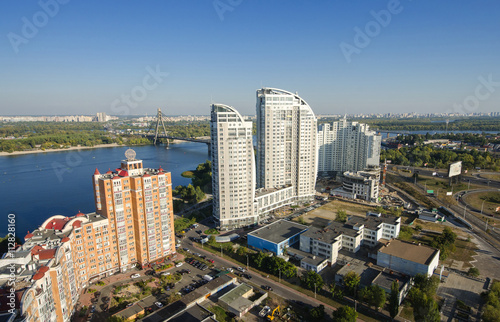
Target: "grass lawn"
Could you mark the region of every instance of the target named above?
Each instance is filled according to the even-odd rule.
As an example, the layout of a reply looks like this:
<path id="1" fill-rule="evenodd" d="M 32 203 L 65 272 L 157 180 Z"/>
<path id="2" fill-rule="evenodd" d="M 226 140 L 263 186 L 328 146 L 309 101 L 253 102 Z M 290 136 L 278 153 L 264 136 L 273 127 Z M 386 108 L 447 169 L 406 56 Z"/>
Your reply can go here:
<path id="1" fill-rule="evenodd" d="M 189 170 L 187 171 L 185 171 L 181 173 L 181 176 L 187 178 L 193 178 L 194 176 L 194 172 Z"/>
<path id="2" fill-rule="evenodd" d="M 407 305 L 406 304 L 400 312 L 399 317 L 401 317 L 405 319 L 405 320 L 414 321 L 413 310 L 413 309 L 411 306 Z"/>
<path id="3" fill-rule="evenodd" d="M 483 212 L 484 214 L 488 214 L 492 215 L 496 213 L 495 209 L 500 206 L 500 192 L 491 191 L 489 192 L 482 192 L 467 194 L 465 197 L 465 201 L 473 207 L 480 211 L 484 201 Z"/>
<path id="4" fill-rule="evenodd" d="M 487 178 L 487 179 L 500 181 L 500 174 L 481 174 L 481 177 Z"/>
<path id="5" fill-rule="evenodd" d="M 456 250 L 452 252 L 448 258 L 445 262 L 447 263 L 451 261 L 451 260 L 462 261 L 464 262 L 463 268 L 473 267 L 469 262 L 475 259 L 471 256 L 478 254 L 474 251 L 478 249 L 475 244 L 471 242 L 464 240 L 457 239 L 455 242 Z"/>
<path id="6" fill-rule="evenodd" d="M 449 178 L 439 178 L 432 176 L 419 176 L 418 183 L 427 187 L 427 190 L 434 190 L 434 192 L 437 196 L 446 195 L 446 192 L 451 192 L 453 186 L 453 194 L 460 191 L 476 189 L 484 188 L 484 186 L 475 184 L 470 184 L 470 189 L 467 181 L 463 181 L 457 184 L 453 184 L 451 188 L 449 185 Z"/>
<path id="7" fill-rule="evenodd" d="M 460 237 L 466 238 L 470 235 L 458 228 L 452 227 L 447 226 L 438 222 L 435 223 L 422 220 L 418 219 L 417 218 L 413 227 L 417 225 L 421 226 L 423 230 L 429 230 L 434 231 L 438 233 L 440 233 L 445 229 L 443 228 L 448 227 Z"/>

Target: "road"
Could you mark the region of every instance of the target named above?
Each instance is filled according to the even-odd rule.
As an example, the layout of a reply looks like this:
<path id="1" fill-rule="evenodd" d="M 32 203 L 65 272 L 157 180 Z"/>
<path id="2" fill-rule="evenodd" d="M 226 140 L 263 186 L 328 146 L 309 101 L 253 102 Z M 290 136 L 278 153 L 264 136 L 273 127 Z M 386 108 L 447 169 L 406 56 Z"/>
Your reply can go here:
<path id="1" fill-rule="evenodd" d="M 334 308 L 322 302 L 307 296 L 272 280 L 261 276 L 260 274 L 256 273 L 251 270 L 245 272 L 253 277 L 249 281 L 245 278 L 241 278 L 243 281 L 252 283 L 260 287 L 264 285 L 268 285 L 272 287 L 275 294 L 285 299 L 300 301 L 315 307 L 322 303 L 325 307 L 325 312 L 331 318 Z M 186 237 L 182 239 L 181 246 L 190 250 L 190 252 L 200 253 L 208 257 L 214 259 L 215 266 L 219 268 L 224 267 L 235 267 L 236 264 L 232 262 L 215 255 L 212 253 L 196 246 L 189 239 L 189 237 L 196 237 L 200 236 L 195 232 L 199 230 L 204 231 L 210 227 L 201 224 L 198 228 L 186 232 Z"/>
<path id="2" fill-rule="evenodd" d="M 482 173 L 470 173 L 472 174 L 462 176 L 462 182 L 468 184 L 468 183 L 480 185 L 486 185 L 490 188 L 500 188 L 500 181 L 491 180 L 478 176 Z M 412 173 L 417 172 L 421 175 L 428 176 L 433 176 L 433 173 L 437 172 L 441 177 L 447 178 L 447 171 L 440 169 L 436 170 L 434 169 L 422 168 L 406 167 L 398 165 L 388 165 L 388 170 L 392 170 L 395 166 L 398 170 L 403 169 L 407 169 L 412 171 Z"/>

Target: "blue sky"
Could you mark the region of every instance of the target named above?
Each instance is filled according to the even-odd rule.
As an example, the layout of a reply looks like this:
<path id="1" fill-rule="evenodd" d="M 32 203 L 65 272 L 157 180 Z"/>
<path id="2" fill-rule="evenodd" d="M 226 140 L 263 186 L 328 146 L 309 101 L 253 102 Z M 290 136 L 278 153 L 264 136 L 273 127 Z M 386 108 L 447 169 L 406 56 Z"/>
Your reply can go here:
<path id="1" fill-rule="evenodd" d="M 316 114 L 388 112 L 500 112 L 500 1 L 495 1 L 268 1 L 249 0 L 183 1 L 96 1 L 58 0 L 24 1 L 6 0 L 0 13 L 0 115 L 42 114 L 93 114 L 101 111 L 110 114 L 153 114 L 158 106 L 167 114 L 208 114 L 211 101 L 232 105 L 244 114 L 255 114 L 255 90 L 263 86 L 280 88 L 299 93 L 311 106 Z M 380 22 L 371 14 L 382 10 L 390 14 Z M 367 35 L 364 43 L 355 41 L 356 29 Z M 53 9 L 56 2 L 59 11 L 46 14 L 40 3 Z M 154 69 L 160 70 L 159 81 L 149 76 Z M 357 52 L 350 55 L 343 54 L 342 45 Z M 489 88 L 482 85 L 481 79 L 491 79 Z M 32 23 L 37 33 L 29 28 Z M 121 96 L 131 96 L 128 101 Z"/>

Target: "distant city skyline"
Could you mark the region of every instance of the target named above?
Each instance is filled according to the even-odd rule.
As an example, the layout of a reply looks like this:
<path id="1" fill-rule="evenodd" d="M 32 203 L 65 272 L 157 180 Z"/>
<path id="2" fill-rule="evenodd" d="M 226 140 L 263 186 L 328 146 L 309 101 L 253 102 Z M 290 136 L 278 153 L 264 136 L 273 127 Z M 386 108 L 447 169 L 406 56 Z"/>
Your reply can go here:
<path id="1" fill-rule="evenodd" d="M 317 115 L 373 113 L 484 113 L 500 111 L 500 66 L 497 62 L 500 55 L 500 2 L 455 2 L 450 0 L 439 2 L 406 1 L 318 2 L 248 1 L 165 2 L 142 4 L 130 2 L 113 3 L 43 0 L 39 2 L 7 1 L 0 15 L 1 52 L 0 69 L 0 115 L 94 115 L 100 111 L 110 115 L 152 115 L 161 107 L 165 115 L 209 115 L 211 103 L 222 103 L 237 107 L 241 115 L 255 115 L 255 90 L 262 87 L 284 88 L 297 93 L 313 106 Z M 226 6 L 213 6 L 221 2 Z"/>

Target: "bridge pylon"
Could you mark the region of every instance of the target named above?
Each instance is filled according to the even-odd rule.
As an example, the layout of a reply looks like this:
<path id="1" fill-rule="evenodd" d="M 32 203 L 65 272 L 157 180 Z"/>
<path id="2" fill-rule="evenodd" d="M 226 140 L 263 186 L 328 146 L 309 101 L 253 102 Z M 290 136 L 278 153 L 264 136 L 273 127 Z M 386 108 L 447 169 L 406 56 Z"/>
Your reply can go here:
<path id="1" fill-rule="evenodd" d="M 155 132 L 153 140 L 153 143 L 155 146 L 158 139 L 158 135 L 160 134 L 161 136 L 161 133 L 160 122 L 163 129 L 163 133 L 165 137 L 167 136 L 167 132 L 165 127 L 163 118 L 162 113 L 160 108 L 158 108 L 157 112 L 155 128 Z M 154 121 L 152 121 L 150 128 L 150 129 L 153 127 Z M 167 146 L 168 144 L 168 138 L 167 140 Z"/>

